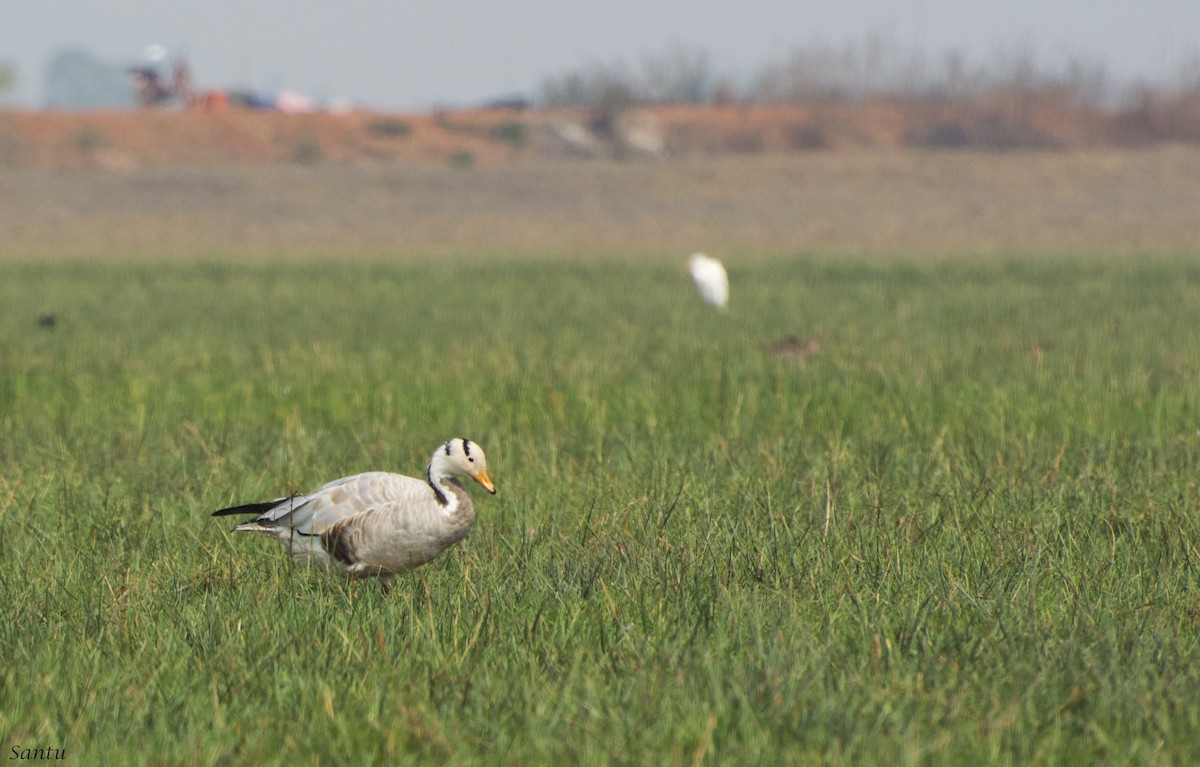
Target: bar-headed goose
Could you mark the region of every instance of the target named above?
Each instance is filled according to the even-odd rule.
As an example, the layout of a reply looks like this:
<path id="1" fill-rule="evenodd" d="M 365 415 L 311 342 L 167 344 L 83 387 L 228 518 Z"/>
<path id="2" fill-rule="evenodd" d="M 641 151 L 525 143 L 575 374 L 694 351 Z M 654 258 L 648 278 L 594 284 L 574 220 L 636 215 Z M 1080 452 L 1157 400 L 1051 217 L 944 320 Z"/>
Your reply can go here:
<path id="1" fill-rule="evenodd" d="M 484 450 L 468 440 L 455 438 L 438 447 L 430 460 L 425 480 L 386 472 L 369 472 L 335 480 L 308 494 L 226 508 L 214 512 L 213 516 L 255 514 L 255 519 L 235 526 L 234 531 L 261 532 L 282 542 L 297 561 L 340 568 L 354 577 L 380 576 L 385 594 L 394 576 L 427 563 L 467 536 L 474 522 L 474 505 L 456 476 L 470 477 L 494 495 L 496 490 L 488 474 Z"/>

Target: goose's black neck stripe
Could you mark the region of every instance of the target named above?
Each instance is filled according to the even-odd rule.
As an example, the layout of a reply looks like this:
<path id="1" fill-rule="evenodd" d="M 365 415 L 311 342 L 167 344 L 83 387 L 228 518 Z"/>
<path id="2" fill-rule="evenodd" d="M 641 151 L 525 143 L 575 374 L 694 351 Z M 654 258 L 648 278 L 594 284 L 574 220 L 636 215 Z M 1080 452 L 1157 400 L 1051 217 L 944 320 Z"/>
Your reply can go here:
<path id="1" fill-rule="evenodd" d="M 441 506 L 447 506 L 449 501 L 445 494 L 435 481 L 432 475 L 432 461 L 427 470 L 427 481 L 434 493 L 437 503 Z"/>
<path id="2" fill-rule="evenodd" d="M 447 456 L 451 455 L 451 451 L 452 441 L 448 441 L 444 447 L 444 451 Z"/>

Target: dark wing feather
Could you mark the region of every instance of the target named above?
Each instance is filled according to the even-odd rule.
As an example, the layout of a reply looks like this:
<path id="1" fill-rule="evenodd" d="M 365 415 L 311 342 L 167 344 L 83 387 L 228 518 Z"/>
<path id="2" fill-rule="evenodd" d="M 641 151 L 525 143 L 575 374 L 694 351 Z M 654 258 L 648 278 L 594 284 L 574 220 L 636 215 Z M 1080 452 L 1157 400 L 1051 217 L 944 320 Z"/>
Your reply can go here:
<path id="1" fill-rule="evenodd" d="M 320 535 L 321 546 L 335 559 L 346 565 L 353 565 L 358 561 L 357 547 L 360 530 L 359 525 L 362 515 L 343 519 L 332 525 Z"/>
<path id="2" fill-rule="evenodd" d="M 243 515 L 261 515 L 271 510 L 287 499 L 278 499 L 273 501 L 247 504 L 226 508 L 213 512 L 212 516 Z"/>

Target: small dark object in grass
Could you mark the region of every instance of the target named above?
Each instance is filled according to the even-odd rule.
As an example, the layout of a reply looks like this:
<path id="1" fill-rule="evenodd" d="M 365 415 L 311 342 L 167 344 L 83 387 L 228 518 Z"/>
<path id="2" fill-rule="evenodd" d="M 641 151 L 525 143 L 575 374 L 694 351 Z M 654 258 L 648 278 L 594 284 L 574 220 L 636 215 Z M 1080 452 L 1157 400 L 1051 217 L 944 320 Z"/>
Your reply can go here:
<path id="1" fill-rule="evenodd" d="M 782 339 L 763 346 L 764 352 L 782 361 L 797 363 L 803 363 L 816 354 L 821 348 L 823 344 L 823 339 L 819 334 L 802 341 L 792 334 Z"/>
<path id="2" fill-rule="evenodd" d="M 53 329 L 56 325 L 57 320 L 55 314 L 51 313 L 46 313 L 37 317 L 37 325 L 42 328 L 49 329 Z"/>

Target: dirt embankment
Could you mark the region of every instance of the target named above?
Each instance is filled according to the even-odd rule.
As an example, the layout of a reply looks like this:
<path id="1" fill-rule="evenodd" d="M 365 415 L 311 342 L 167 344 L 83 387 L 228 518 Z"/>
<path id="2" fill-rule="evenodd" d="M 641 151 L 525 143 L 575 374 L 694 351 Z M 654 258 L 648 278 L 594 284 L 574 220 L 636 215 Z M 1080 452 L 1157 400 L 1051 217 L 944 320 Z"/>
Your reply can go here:
<path id="1" fill-rule="evenodd" d="M 1024 108 L 1018 122 L 881 103 L 816 107 L 666 107 L 609 114 L 494 109 L 425 114 L 286 114 L 252 110 L 50 113 L 0 112 L 0 259 L 103 258 L 395 257 L 484 253 L 563 255 L 655 254 L 676 257 L 700 248 L 719 254 L 844 253 L 848 254 L 1191 253 L 1200 250 L 1196 213 L 1200 208 L 1200 141 L 1126 142 L 1127 116 Z"/>
<path id="2" fill-rule="evenodd" d="M 578 110 L 482 109 L 415 114 L 349 113 L 288 114 L 242 109 L 169 111 L 157 110 L 76 113 L 0 111 L 0 168 L 113 169 L 207 166 L 216 163 L 361 163 L 430 162 L 469 166 L 528 156 L 578 156 L 628 159 L 901 147 L 1003 150 L 1121 147 L 1188 138 L 1171 134 L 1172 117 L 1151 111 L 1110 113 L 1053 99 L 1013 99 L 970 108 L 949 104 L 886 101 L 846 104 L 759 106 L 659 106 L 608 113 Z"/>

